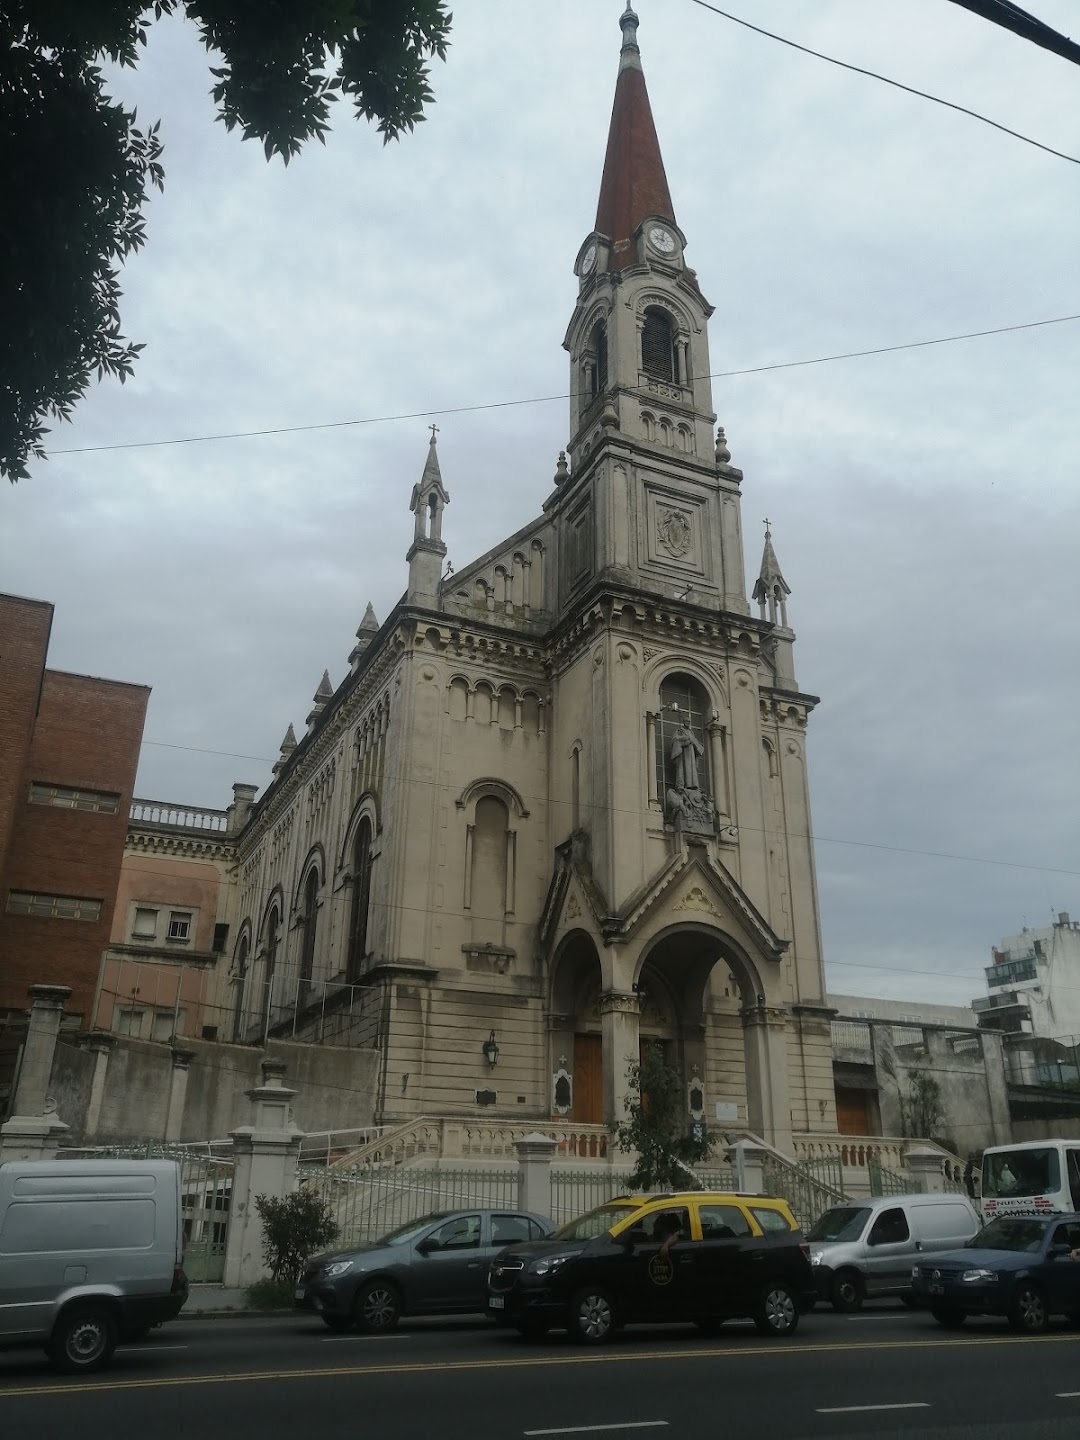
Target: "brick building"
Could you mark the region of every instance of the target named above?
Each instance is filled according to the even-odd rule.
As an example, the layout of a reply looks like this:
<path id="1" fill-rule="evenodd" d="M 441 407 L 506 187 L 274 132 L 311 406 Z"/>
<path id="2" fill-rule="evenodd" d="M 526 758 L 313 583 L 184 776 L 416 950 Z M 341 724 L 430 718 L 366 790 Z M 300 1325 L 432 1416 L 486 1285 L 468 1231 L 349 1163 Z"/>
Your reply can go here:
<path id="1" fill-rule="evenodd" d="M 129 812 L 150 688 L 49 669 L 46 664 L 53 613 L 52 604 L 0 594 L 0 1017 L 6 1041 L 0 1049 L 0 1099 L 8 1086 L 29 984 L 48 983 L 70 986 L 69 1014 L 88 1020 L 103 951 L 109 942 Z"/>

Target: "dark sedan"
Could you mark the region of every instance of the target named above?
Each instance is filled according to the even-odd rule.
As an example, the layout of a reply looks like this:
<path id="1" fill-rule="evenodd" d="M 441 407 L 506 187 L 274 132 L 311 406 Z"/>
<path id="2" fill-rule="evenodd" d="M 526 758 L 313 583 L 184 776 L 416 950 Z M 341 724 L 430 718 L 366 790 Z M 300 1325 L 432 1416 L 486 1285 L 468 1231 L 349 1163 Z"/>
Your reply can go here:
<path id="1" fill-rule="evenodd" d="M 545 1238 L 555 1226 L 548 1217 L 509 1209 L 470 1208 L 432 1213 L 399 1227 L 376 1241 L 316 1256 L 307 1262 L 295 1295 L 296 1306 L 316 1313 L 330 1329 L 343 1332 L 355 1328 L 372 1333 L 392 1330 L 402 1315 L 426 1315 L 477 1312 L 485 1310 L 488 1263 L 507 1245 Z"/>
<path id="2" fill-rule="evenodd" d="M 1080 1324 L 1080 1214 L 1054 1214 L 1037 1218 L 1002 1216 L 991 1221 L 960 1249 L 946 1252 L 913 1267 L 912 1284 L 916 1298 L 927 1305 L 937 1322 L 949 1328 L 958 1328 L 969 1315 L 1004 1315 L 1013 1329 L 1030 1334 L 1046 1330 L 1051 1315 L 1063 1315 Z"/>

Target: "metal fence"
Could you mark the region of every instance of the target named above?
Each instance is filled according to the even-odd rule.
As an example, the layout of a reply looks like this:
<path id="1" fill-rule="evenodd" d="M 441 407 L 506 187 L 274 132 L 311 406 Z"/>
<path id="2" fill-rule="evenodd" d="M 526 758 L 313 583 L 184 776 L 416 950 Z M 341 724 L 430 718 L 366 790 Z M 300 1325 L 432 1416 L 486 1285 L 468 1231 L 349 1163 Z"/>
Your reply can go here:
<path id="1" fill-rule="evenodd" d="M 787 1200 L 801 1228 L 806 1231 L 829 1209 L 846 1200 L 840 1157 L 824 1156 L 793 1165 L 773 1154 L 768 1154 L 762 1167 L 766 1194 Z"/>
<path id="2" fill-rule="evenodd" d="M 496 1167 L 482 1166 L 444 1167 L 440 1165 L 410 1167 L 361 1165 L 354 1167 L 320 1168 L 301 1165 L 297 1172 L 299 1185 L 316 1191 L 326 1203 L 338 1228 L 336 1243 L 346 1245 L 375 1240 L 399 1226 L 432 1212 L 469 1206 L 494 1207 L 517 1207 L 518 1165 Z"/>
<path id="3" fill-rule="evenodd" d="M 617 1197 L 632 1194 L 630 1179 L 633 1170 L 629 1167 L 612 1167 L 592 1168 L 577 1166 L 570 1168 L 553 1167 L 551 1173 L 552 1216 L 559 1225 Z M 680 1188 L 726 1192 L 735 1189 L 735 1178 L 731 1166 L 720 1166 L 688 1173 L 685 1183 Z"/>
<path id="4" fill-rule="evenodd" d="M 910 1176 L 892 1170 L 882 1165 L 876 1160 L 870 1160 L 867 1167 L 871 1197 L 911 1194 L 916 1185 Z"/>
<path id="5" fill-rule="evenodd" d="M 212 1153 L 211 1142 L 198 1146 L 168 1145 L 153 1140 L 124 1145 L 64 1150 L 64 1154 L 73 1157 L 101 1159 L 173 1159 L 179 1164 L 184 1250 L 184 1270 L 190 1282 L 219 1282 L 223 1280 L 234 1174 L 234 1161 Z"/>

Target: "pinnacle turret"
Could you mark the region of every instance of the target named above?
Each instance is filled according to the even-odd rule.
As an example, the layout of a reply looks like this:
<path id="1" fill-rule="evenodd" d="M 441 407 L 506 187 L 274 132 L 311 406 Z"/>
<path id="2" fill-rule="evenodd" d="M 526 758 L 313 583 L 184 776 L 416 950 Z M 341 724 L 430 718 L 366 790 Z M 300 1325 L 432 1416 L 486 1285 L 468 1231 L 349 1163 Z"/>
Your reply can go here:
<path id="1" fill-rule="evenodd" d="M 787 628 L 786 598 L 792 593 L 783 576 L 773 546 L 769 521 L 765 520 L 765 540 L 760 571 L 751 596 L 759 605 L 760 617 Z"/>

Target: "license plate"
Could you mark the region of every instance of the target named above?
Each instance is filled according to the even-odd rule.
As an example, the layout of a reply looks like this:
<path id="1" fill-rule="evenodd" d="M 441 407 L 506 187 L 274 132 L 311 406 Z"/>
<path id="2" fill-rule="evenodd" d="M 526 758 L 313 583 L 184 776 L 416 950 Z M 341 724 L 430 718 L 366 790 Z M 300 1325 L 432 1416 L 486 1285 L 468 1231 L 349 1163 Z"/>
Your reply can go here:
<path id="1" fill-rule="evenodd" d="M 928 1287 L 930 1294 L 939 1295 L 944 1294 L 944 1286 L 940 1283 L 930 1283 Z"/>
<path id="2" fill-rule="evenodd" d="M 295 1300 L 299 1301 L 305 1299 L 305 1288 L 302 1286 L 297 1286 L 294 1293 Z"/>
<path id="3" fill-rule="evenodd" d="M 498 1310 L 505 1309 L 505 1301 L 504 1297 L 498 1296 L 490 1296 L 488 1300 L 488 1308 Z"/>

